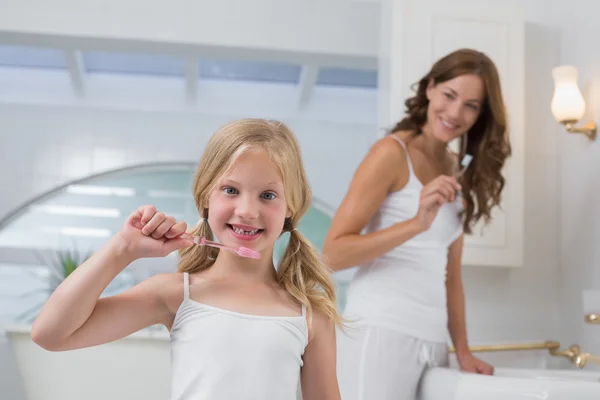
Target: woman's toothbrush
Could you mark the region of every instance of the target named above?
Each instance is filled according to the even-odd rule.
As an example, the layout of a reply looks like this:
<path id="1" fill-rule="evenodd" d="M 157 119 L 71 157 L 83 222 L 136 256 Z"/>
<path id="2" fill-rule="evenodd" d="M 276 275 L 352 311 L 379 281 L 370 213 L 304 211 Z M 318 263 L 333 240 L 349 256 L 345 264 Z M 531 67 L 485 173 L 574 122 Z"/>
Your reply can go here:
<path id="1" fill-rule="evenodd" d="M 455 178 L 458 179 L 462 176 L 468 167 L 471 162 L 473 158 L 473 156 L 468 154 L 465 154 L 461 162 L 461 169 L 455 174 Z"/>
<path id="2" fill-rule="evenodd" d="M 235 248 L 229 247 L 224 245 L 207 239 L 203 237 L 184 233 L 180 237 L 185 239 L 192 240 L 196 244 L 203 246 L 209 246 L 226 250 L 237 254 L 242 257 L 257 259 L 260 259 L 260 253 L 254 250 L 244 247 L 239 247 Z"/>

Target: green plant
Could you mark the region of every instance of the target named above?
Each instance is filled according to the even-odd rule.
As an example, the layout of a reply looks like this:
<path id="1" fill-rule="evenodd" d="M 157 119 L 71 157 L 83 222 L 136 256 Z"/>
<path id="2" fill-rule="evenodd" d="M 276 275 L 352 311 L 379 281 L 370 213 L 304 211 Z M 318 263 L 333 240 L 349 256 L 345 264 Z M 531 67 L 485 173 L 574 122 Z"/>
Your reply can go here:
<path id="1" fill-rule="evenodd" d="M 34 253 L 40 264 L 47 267 L 49 273 L 43 275 L 33 272 L 29 272 L 32 277 L 43 282 L 45 286 L 25 293 L 23 297 L 34 296 L 41 293 L 45 294 L 42 301 L 35 304 L 18 315 L 15 319 L 20 322 L 31 323 L 35 318 L 46 300 L 63 281 L 91 256 L 92 252 L 89 252 L 82 256 L 76 248 L 68 250 L 61 250 L 53 251 L 49 260 L 40 251 L 35 251 Z"/>
<path id="2" fill-rule="evenodd" d="M 91 251 L 82 256 L 76 248 L 71 250 L 57 250 L 55 256 L 50 263 L 44 263 L 49 266 L 51 270 L 50 277 L 50 288 L 52 293 L 58 285 L 72 273 L 92 255 Z"/>

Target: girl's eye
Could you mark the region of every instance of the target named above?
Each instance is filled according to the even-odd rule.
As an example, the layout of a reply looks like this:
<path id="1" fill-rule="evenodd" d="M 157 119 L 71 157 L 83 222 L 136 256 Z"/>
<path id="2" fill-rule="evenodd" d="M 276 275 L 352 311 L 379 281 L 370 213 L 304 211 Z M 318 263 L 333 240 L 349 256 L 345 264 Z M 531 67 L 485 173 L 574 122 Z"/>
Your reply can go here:
<path id="1" fill-rule="evenodd" d="M 276 198 L 276 196 L 275 194 L 270 192 L 265 192 L 267 193 L 263 193 L 262 197 L 267 200 L 272 200 Z"/>
<path id="2" fill-rule="evenodd" d="M 230 195 L 234 195 L 238 193 L 237 189 L 230 187 L 226 187 L 223 189 L 226 194 Z"/>

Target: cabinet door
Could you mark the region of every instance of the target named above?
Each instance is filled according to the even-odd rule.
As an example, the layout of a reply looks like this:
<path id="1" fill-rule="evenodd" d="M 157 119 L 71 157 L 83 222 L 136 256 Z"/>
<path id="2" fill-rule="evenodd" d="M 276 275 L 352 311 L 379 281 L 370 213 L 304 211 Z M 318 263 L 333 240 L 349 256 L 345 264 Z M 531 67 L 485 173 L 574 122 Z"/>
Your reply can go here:
<path id="1" fill-rule="evenodd" d="M 524 50 L 524 19 L 522 10 L 513 3 L 494 3 L 490 1 L 472 0 L 382 0 L 380 55 L 379 108 L 381 126 L 388 127 L 403 116 L 405 99 L 413 94 L 411 86 L 423 76 L 437 59 L 454 50 L 466 47 L 477 49 L 487 54 L 496 63 L 502 82 L 502 87 L 509 118 L 510 137 L 513 153 L 507 162 L 504 171 L 506 182 L 501 208 L 494 209 L 492 222 L 483 228 L 483 221 L 475 227 L 473 234 L 465 237 L 464 265 L 520 267 L 523 263 L 524 215 L 524 94 L 525 55 Z"/>

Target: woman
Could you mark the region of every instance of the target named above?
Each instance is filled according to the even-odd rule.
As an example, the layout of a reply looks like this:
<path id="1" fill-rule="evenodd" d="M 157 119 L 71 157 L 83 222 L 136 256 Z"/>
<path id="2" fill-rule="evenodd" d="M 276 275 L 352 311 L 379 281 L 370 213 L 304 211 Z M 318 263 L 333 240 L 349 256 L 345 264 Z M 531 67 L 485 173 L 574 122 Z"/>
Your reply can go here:
<path id="1" fill-rule="evenodd" d="M 461 268 L 463 237 L 479 219 L 490 222 L 492 208 L 500 203 L 504 182 L 501 172 L 506 158 L 510 155 L 505 108 L 497 68 L 485 54 L 469 49 L 461 49 L 442 57 L 418 83 L 415 96 L 406 100 L 407 114 L 388 135 L 374 144 L 356 171 L 348 192 L 334 218 L 324 245 L 324 255 L 331 268 L 336 271 L 361 265 L 348 290 L 346 318 L 357 321 L 358 329 L 338 334 L 338 377 L 343 400 L 364 399 L 416 399 L 419 381 L 426 366 L 448 365 L 447 334 L 451 337 L 461 369 L 472 373 L 493 374 L 493 367 L 473 356 L 469 350 L 465 325 L 465 310 Z M 459 172 L 460 162 L 467 153 L 473 159 L 466 170 Z M 460 154 L 451 153 L 448 146 L 455 138 L 460 140 Z"/>

